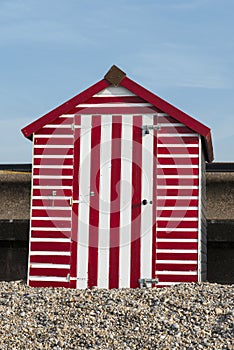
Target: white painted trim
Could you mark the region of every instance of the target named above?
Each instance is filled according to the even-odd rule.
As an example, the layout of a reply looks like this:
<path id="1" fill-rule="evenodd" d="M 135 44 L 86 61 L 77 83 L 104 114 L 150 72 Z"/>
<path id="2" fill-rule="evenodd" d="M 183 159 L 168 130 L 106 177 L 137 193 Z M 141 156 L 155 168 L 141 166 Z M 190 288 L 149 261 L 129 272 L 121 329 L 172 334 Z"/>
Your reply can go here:
<path id="1" fill-rule="evenodd" d="M 40 155 L 35 155 L 34 158 L 37 159 L 58 159 L 56 158 L 62 159 L 60 158 L 65 159 L 73 159 L 73 155 L 66 155 L 68 154 L 60 155 L 51 155 L 44 153 Z"/>
<path id="2" fill-rule="evenodd" d="M 194 169 L 198 168 L 198 165 L 190 164 L 185 164 L 181 165 L 183 164 L 177 165 L 176 164 L 170 165 L 158 164 L 159 169 L 163 170 L 164 169 L 171 169 L 169 168 L 177 169 L 181 169 L 185 168 L 188 169 L 186 168 Z"/>
<path id="3" fill-rule="evenodd" d="M 160 123 L 160 127 L 185 127 L 185 125 L 181 123 Z"/>
<path id="4" fill-rule="evenodd" d="M 55 129 L 60 128 L 60 129 L 62 128 L 66 129 L 70 129 L 72 128 L 72 124 L 47 124 L 43 126 L 43 129 L 48 128 L 57 128 Z"/>
<path id="5" fill-rule="evenodd" d="M 68 251 L 32 251 L 30 255 L 33 256 L 51 256 L 49 255 L 54 256 L 69 256 L 71 255 L 70 250 Z"/>
<path id="6" fill-rule="evenodd" d="M 58 117 L 60 118 L 75 118 L 73 117 L 77 114 L 63 114 Z"/>
<path id="7" fill-rule="evenodd" d="M 34 179 L 62 179 L 60 180 L 67 179 L 73 179 L 73 176 L 66 176 L 66 175 L 64 176 L 60 175 L 62 176 L 57 175 L 59 176 L 47 175 L 34 175 L 34 177 L 33 175 Z"/>
<path id="8" fill-rule="evenodd" d="M 43 281 L 47 282 L 45 281 L 58 282 L 68 282 L 67 278 L 65 277 L 48 276 L 30 276 L 30 281 Z"/>
<path id="9" fill-rule="evenodd" d="M 198 199 L 198 196 L 157 196 L 157 199 L 166 199 L 164 200 L 172 199 L 176 200 L 178 199 L 187 200 L 185 199 L 190 199 L 195 200 L 193 199 Z"/>
<path id="10" fill-rule="evenodd" d="M 197 264 L 197 260 L 156 260 L 156 263 L 161 264 L 184 264 L 182 265 L 187 264 L 195 264 L 195 265 Z"/>
<path id="11" fill-rule="evenodd" d="M 157 231 L 164 232 L 170 231 L 171 232 L 181 231 L 182 232 L 196 232 L 199 230 L 196 228 L 175 228 L 170 227 L 166 228 L 157 228 Z"/>
<path id="12" fill-rule="evenodd" d="M 167 270 L 160 270 L 162 271 L 157 271 L 157 275 L 179 275 L 177 276 L 184 275 L 197 275 L 197 271 L 179 271 L 169 270 L 171 271 Z"/>
<path id="13" fill-rule="evenodd" d="M 38 185 L 39 186 L 34 186 L 34 189 L 48 189 L 52 190 L 56 189 L 60 189 L 64 190 L 65 189 L 70 189 L 71 191 L 72 187 L 73 186 L 54 186 L 46 185 L 42 186 Z M 53 196 L 54 199 L 56 199 L 56 196 Z"/>
<path id="14" fill-rule="evenodd" d="M 157 249 L 157 253 L 159 254 L 160 253 L 167 253 L 178 254 L 182 253 L 187 254 L 196 253 L 198 252 L 197 249 L 189 249 L 191 250 L 187 249 Z"/>
<path id="15" fill-rule="evenodd" d="M 160 189 L 198 189 L 198 186 L 181 186 L 177 185 L 179 186 L 173 185 L 158 185 L 157 188 Z"/>
<path id="16" fill-rule="evenodd" d="M 62 216 L 58 217 L 45 216 L 41 217 L 34 217 L 30 218 L 33 220 L 48 221 L 54 221 L 52 220 L 61 221 L 71 221 L 71 218 L 69 217 L 64 217 Z"/>
<path id="17" fill-rule="evenodd" d="M 74 145 L 61 145 L 57 144 L 59 145 L 50 144 L 47 144 L 43 145 L 35 145 L 34 148 L 36 148 L 49 149 L 47 148 L 54 149 L 52 148 L 57 149 L 64 149 L 64 148 L 68 150 L 71 149 L 75 148 L 74 147 Z"/>
<path id="18" fill-rule="evenodd" d="M 167 133 L 159 133 L 158 137 L 160 138 L 163 137 L 196 137 L 200 134 L 192 133 L 187 133 L 185 134 L 181 133 L 183 134 L 177 133 L 172 133 L 174 134 L 170 133 L 171 134 Z"/>
<path id="19" fill-rule="evenodd" d="M 120 241 L 119 246 L 119 288 L 130 288 L 130 281 L 131 243 L 131 209 L 132 187 L 132 131 L 133 117 L 129 115 L 124 115 L 124 120 L 122 120 L 122 130 L 121 153 L 121 170 L 120 193 L 120 228 L 119 237 Z"/>
<path id="20" fill-rule="evenodd" d="M 66 232 L 70 232 L 71 230 L 71 228 L 55 227 L 37 227 L 32 226 L 32 231 L 46 231 L 50 232 L 51 231 Z"/>
<path id="21" fill-rule="evenodd" d="M 100 179 L 99 194 L 100 192 L 99 201 L 99 216 L 98 249 L 98 274 L 97 283 L 100 288 L 109 288 L 109 262 L 110 230 L 110 209 L 111 171 L 112 133 L 112 125 L 110 122 L 110 115 L 101 116 L 101 133 L 100 156 Z M 107 125 L 107 128 L 102 126 Z"/>
<path id="22" fill-rule="evenodd" d="M 27 285 L 29 285 L 30 269 L 30 255 L 32 254 L 31 249 L 31 241 L 32 223 L 32 219 L 31 221 L 32 215 L 32 210 L 33 192 L 33 174 L 31 177 L 31 191 L 30 208 L 30 221 L 29 226 L 30 224 L 29 231 L 29 235 L 28 250 L 28 254 L 27 277 Z M 32 175 L 34 172 L 34 146 L 35 142 L 34 138 L 34 134 L 33 132 L 32 139 Z"/>
<path id="23" fill-rule="evenodd" d="M 49 242 L 54 243 L 52 242 L 57 243 L 70 243 L 71 241 L 71 239 L 69 238 L 41 238 L 31 237 L 31 242 Z"/>
<path id="24" fill-rule="evenodd" d="M 108 103 L 88 104 L 82 104 L 75 106 L 78 107 L 84 107 L 88 108 L 95 107 L 153 107 L 153 105 L 149 103 L 123 103 L 117 102 L 115 103 Z"/>
<path id="25" fill-rule="evenodd" d="M 182 207 L 176 206 L 160 206 L 159 205 L 158 210 L 173 210 L 177 211 L 182 210 L 186 211 L 191 210 L 197 210 L 198 208 L 198 206 L 189 207 L 187 206 L 180 206 Z"/>
<path id="26" fill-rule="evenodd" d="M 34 165 L 34 168 L 43 169 L 73 169 L 73 165 L 67 165 L 59 164 L 57 165 Z"/>
<path id="27" fill-rule="evenodd" d="M 198 221 L 198 218 L 196 217 L 161 217 L 161 216 L 157 218 L 157 221 L 179 221 L 177 222 L 190 221 L 188 222 Z"/>
<path id="28" fill-rule="evenodd" d="M 44 200 L 42 199 L 49 200 L 70 200 L 71 196 L 55 196 L 50 195 L 46 196 L 32 196 L 32 199 L 37 200 Z M 53 209 L 53 207 L 49 207 L 52 209 Z"/>
<path id="29" fill-rule="evenodd" d="M 125 96 L 137 96 L 129 90 L 125 88 L 121 87 L 115 87 L 109 86 L 111 87 L 106 88 L 94 95 L 92 96 L 95 97 L 108 97 Z"/>
<path id="30" fill-rule="evenodd" d="M 83 289 L 87 288 L 88 284 L 88 263 L 89 241 L 89 218 L 90 208 L 89 201 L 91 199 L 85 195 L 90 192 L 90 180 L 91 158 L 91 137 L 92 115 L 81 115 L 80 145 L 80 150 L 79 154 L 80 160 L 79 179 L 77 179 L 79 182 L 79 197 L 86 197 L 86 200 L 79 203 L 78 220 L 78 228 L 77 255 L 77 289 Z"/>
<path id="31" fill-rule="evenodd" d="M 192 179 L 190 178 L 194 179 L 196 179 L 199 177 L 196 175 L 157 175 L 157 177 L 156 175 L 157 179 Z"/>
<path id="32" fill-rule="evenodd" d="M 198 202 L 199 200 L 198 219 L 199 219 L 198 222 L 198 282 L 201 282 L 202 280 L 201 272 L 202 270 L 202 265 L 201 267 L 202 261 L 202 255 L 201 251 L 202 245 L 201 239 L 202 240 L 201 224 L 202 212 L 201 213 L 202 207 L 202 194 L 201 190 L 202 182 L 202 150 L 201 135 L 199 138 L 199 197 Z"/>
<path id="33" fill-rule="evenodd" d="M 168 238 L 157 238 L 157 242 L 160 243 L 196 243 L 199 241 L 196 239 L 188 239 L 184 238 L 182 239 L 174 238 L 176 239 Z"/>
<path id="34" fill-rule="evenodd" d="M 74 135 L 70 135 L 58 134 L 37 134 L 36 133 L 35 138 L 49 138 L 47 139 L 56 138 L 63 139 L 72 138 L 73 140 Z"/>
<path id="35" fill-rule="evenodd" d="M 158 154 L 157 158 L 198 158 L 198 155 L 196 154 L 192 154 L 188 153 L 186 154 Z"/>
<path id="36" fill-rule="evenodd" d="M 184 282 L 159 282 L 158 281 L 157 286 L 169 286 L 181 284 Z"/>
<path id="37" fill-rule="evenodd" d="M 140 251 L 140 278 L 152 278 L 152 243 L 153 239 L 152 234 L 153 218 L 152 205 L 141 206 L 141 216 Z M 153 175 L 154 139 L 153 135 L 149 134 L 142 135 L 142 163 L 141 167 L 142 171 L 141 181 L 141 199 L 147 199 L 148 202 L 153 200 Z M 142 125 L 154 125 L 154 116 L 142 115 Z"/>
<path id="38" fill-rule="evenodd" d="M 69 206 L 65 207 L 59 206 L 33 206 L 32 209 L 35 210 L 56 210 L 54 211 L 59 210 L 63 211 L 65 210 L 70 211 L 73 209 Z"/>
<path id="39" fill-rule="evenodd" d="M 53 263 L 55 264 L 51 263 L 36 263 L 32 262 L 34 263 L 30 263 L 30 267 L 33 268 L 40 268 L 44 269 L 42 268 L 48 269 L 46 268 L 57 269 L 70 269 L 70 264 L 59 264 Z"/>
<path id="40" fill-rule="evenodd" d="M 158 144 L 159 149 L 160 147 L 163 148 L 173 148 L 182 147 L 186 148 L 184 147 L 189 148 L 197 148 L 200 146 L 197 144 L 183 144 L 185 143 L 177 144 L 165 144 L 163 143 L 161 144 L 162 143 Z"/>

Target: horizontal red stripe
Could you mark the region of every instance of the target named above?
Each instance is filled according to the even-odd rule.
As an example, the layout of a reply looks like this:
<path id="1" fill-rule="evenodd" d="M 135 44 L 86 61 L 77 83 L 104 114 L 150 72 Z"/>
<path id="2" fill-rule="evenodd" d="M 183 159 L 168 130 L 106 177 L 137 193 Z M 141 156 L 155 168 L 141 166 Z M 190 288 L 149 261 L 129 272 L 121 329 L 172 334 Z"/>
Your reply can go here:
<path id="1" fill-rule="evenodd" d="M 56 255 L 48 255 L 50 256 L 44 255 L 31 255 L 30 258 L 30 262 L 33 263 L 46 263 L 63 264 L 69 264 L 70 262 L 70 256 Z"/>
<path id="2" fill-rule="evenodd" d="M 62 277 L 66 277 L 69 272 L 69 269 L 45 268 L 30 268 L 30 269 L 29 273 L 31 277 L 34 276 L 51 276 Z"/>
<path id="3" fill-rule="evenodd" d="M 72 176 L 73 174 L 73 169 L 69 169 L 59 168 L 61 169 L 55 168 L 34 168 L 33 170 L 33 174 L 36 175 L 44 175 L 54 176 L 52 175 L 59 176 Z"/>
<path id="4" fill-rule="evenodd" d="M 73 148 L 48 148 L 44 147 L 46 148 L 34 148 L 34 155 L 44 155 L 42 156 L 51 155 L 72 155 L 73 153 Z"/>
<path id="5" fill-rule="evenodd" d="M 196 264 L 160 264 L 162 263 L 158 264 L 157 262 L 156 267 L 157 271 L 162 271 L 166 270 L 171 271 L 196 271 L 198 267 Z"/>
<path id="6" fill-rule="evenodd" d="M 37 179 L 34 178 L 33 181 L 33 186 L 72 186 L 72 179 L 61 179 L 63 178 L 55 179 L 45 179 L 47 178 L 39 179 L 41 178 Z"/>
<path id="7" fill-rule="evenodd" d="M 34 165 L 73 165 L 73 159 L 71 158 L 67 158 L 63 157 L 61 158 L 34 158 Z"/>
<path id="8" fill-rule="evenodd" d="M 198 280 L 198 276 L 194 275 L 164 275 L 160 275 L 156 277 L 160 278 L 159 279 L 160 284 L 161 283 L 166 282 L 197 282 Z"/>
<path id="9" fill-rule="evenodd" d="M 158 135 L 158 143 L 163 144 L 179 144 L 177 145 L 184 144 L 198 144 L 198 138 L 196 135 L 195 137 L 191 136 L 188 137 L 184 136 L 171 137 L 165 136 L 161 136 L 159 132 Z M 163 135 L 163 132 L 162 133 Z"/>
<path id="10" fill-rule="evenodd" d="M 163 165 L 195 165 L 199 164 L 199 158 L 186 158 L 188 157 L 180 158 L 175 158 L 177 157 L 169 158 L 160 158 L 158 155 L 158 164 Z"/>
<path id="11" fill-rule="evenodd" d="M 192 232 L 174 231 L 170 232 L 162 231 L 157 231 L 157 238 L 164 238 L 169 239 L 167 238 L 176 239 L 197 239 L 198 237 L 198 232 Z"/>
<path id="12" fill-rule="evenodd" d="M 44 209 L 46 210 L 40 209 L 33 209 L 32 212 L 32 217 L 71 217 L 71 211 L 69 210 L 57 210 L 52 208 L 50 209 Z"/>
<path id="13" fill-rule="evenodd" d="M 198 189 L 184 189 L 178 188 L 180 189 L 174 189 L 167 188 L 163 189 L 157 189 L 157 196 L 190 196 L 190 197 L 194 196 L 198 196 Z"/>
<path id="14" fill-rule="evenodd" d="M 166 221 L 158 221 L 157 226 L 158 224 L 158 228 L 167 228 L 171 230 L 175 228 L 197 228 L 198 226 L 198 222 L 196 221 L 170 221 L 164 220 Z"/>
<path id="15" fill-rule="evenodd" d="M 33 199 L 32 204 L 32 206 L 51 206 L 51 209 L 53 209 L 53 207 L 63 207 L 68 206 L 70 205 L 68 200 L 63 200 L 49 199 L 45 199 L 41 200 Z"/>
<path id="16" fill-rule="evenodd" d="M 35 138 L 34 144 L 35 143 L 37 145 L 70 145 L 68 146 L 73 145 L 73 138 L 62 138 L 64 137 L 58 138 L 44 137 L 42 138 Z"/>
<path id="17" fill-rule="evenodd" d="M 165 154 L 171 154 L 173 156 L 175 154 L 181 154 L 185 155 L 194 154 L 199 154 L 199 148 L 197 147 L 158 147 L 158 155 Z"/>
<path id="18" fill-rule="evenodd" d="M 58 125 L 56 124 L 62 125 L 60 124 L 67 125 L 71 125 L 73 123 L 74 117 L 71 117 L 67 116 L 69 117 L 63 116 L 65 117 L 59 117 L 57 118 L 53 121 L 48 124 L 53 125 Z M 69 116 L 69 113 L 68 114 Z"/>
<path id="19" fill-rule="evenodd" d="M 141 98 L 137 96 L 108 96 L 106 97 L 92 97 L 85 102 L 85 104 L 92 104 L 109 103 L 144 103 L 148 102 L 146 101 Z"/>
<path id="20" fill-rule="evenodd" d="M 162 133 L 172 134 L 176 133 L 181 134 L 187 133 L 185 134 L 196 134 L 193 131 L 185 126 L 177 126 L 171 127 L 173 126 L 166 127 L 168 126 L 162 126 L 159 134 Z M 173 123 L 169 123 L 172 125 L 173 125 Z M 161 123 L 160 121 L 159 125 Z"/>
<path id="21" fill-rule="evenodd" d="M 156 248 L 159 249 L 197 249 L 198 247 L 198 243 L 194 242 L 160 242 L 156 242 Z"/>
<path id="22" fill-rule="evenodd" d="M 173 207 L 179 207 L 183 206 L 185 207 L 198 206 L 198 200 L 196 199 L 165 199 L 157 199 L 157 206 L 161 207 L 164 206 L 166 210 L 167 205 L 168 206 Z"/>
<path id="23" fill-rule="evenodd" d="M 45 127 L 41 129 L 34 135 L 45 135 L 49 134 L 64 135 L 73 135 L 73 131 L 71 127 L 61 128 L 62 127 L 56 128 L 49 128 Z"/>
<path id="24" fill-rule="evenodd" d="M 159 126 L 161 124 L 167 123 L 174 124 L 172 123 L 177 123 L 179 122 L 175 119 L 169 116 L 160 116 L 162 117 L 158 117 L 158 122 Z"/>
<path id="25" fill-rule="evenodd" d="M 86 114 L 111 114 L 116 115 L 116 114 L 120 115 L 125 114 L 137 114 L 137 115 L 141 114 L 154 113 L 158 111 L 159 110 L 155 107 L 118 107 L 113 107 L 78 107 L 71 110 L 70 113 L 79 113 L 83 115 Z"/>
<path id="26" fill-rule="evenodd" d="M 33 189 L 33 196 L 49 196 L 51 199 L 52 195 L 53 188 L 51 189 Z M 68 189 L 56 189 L 56 196 L 72 196 L 72 190 Z"/>
<path id="27" fill-rule="evenodd" d="M 53 287 L 55 288 L 60 287 L 69 288 L 70 286 L 68 282 L 61 282 L 45 281 L 30 281 L 29 279 L 29 286 L 34 287 Z"/>
<path id="28" fill-rule="evenodd" d="M 31 251 L 59 251 L 70 252 L 70 249 L 71 243 L 51 242 L 31 242 Z"/>
<path id="29" fill-rule="evenodd" d="M 158 217 L 162 218 L 164 217 L 168 217 L 177 218 L 177 217 L 181 218 L 186 217 L 186 218 L 191 217 L 198 217 L 198 210 L 187 210 L 187 208 L 186 208 L 183 210 L 166 210 L 166 206 L 165 209 L 161 210 L 158 210 L 157 213 Z"/>
<path id="30" fill-rule="evenodd" d="M 42 220 L 38 219 L 38 220 L 35 219 L 31 221 L 32 227 L 33 230 L 33 227 L 43 227 L 48 228 L 52 227 L 61 228 L 69 228 L 71 227 L 71 223 L 68 219 L 67 221 L 63 220 L 45 220 L 46 221 Z"/>
<path id="31" fill-rule="evenodd" d="M 198 186 L 199 182 L 197 177 L 197 179 L 191 179 L 193 178 L 187 179 L 173 179 L 164 178 L 160 179 L 157 179 L 157 185 L 168 186 Z"/>
<path id="32" fill-rule="evenodd" d="M 157 250 L 156 252 L 156 259 L 159 260 L 192 260 L 197 261 L 197 257 L 198 257 L 197 253 L 157 253 Z"/>
<path id="33" fill-rule="evenodd" d="M 32 230 L 31 233 L 31 237 L 36 238 L 70 238 L 71 234 L 71 232 L 67 231 L 66 232 L 60 231 L 44 231 Z"/>
<path id="34" fill-rule="evenodd" d="M 172 168 L 162 168 L 164 167 L 158 164 L 157 175 L 198 175 L 199 173 L 199 172 L 198 168 L 178 168 L 174 167 Z"/>

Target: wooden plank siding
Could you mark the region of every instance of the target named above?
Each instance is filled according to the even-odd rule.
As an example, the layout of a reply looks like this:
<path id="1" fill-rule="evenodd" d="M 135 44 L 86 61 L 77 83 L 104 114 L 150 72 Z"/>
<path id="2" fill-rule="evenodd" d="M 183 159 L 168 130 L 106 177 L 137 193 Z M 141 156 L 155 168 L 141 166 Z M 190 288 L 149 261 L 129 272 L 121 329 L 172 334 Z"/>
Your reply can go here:
<path id="1" fill-rule="evenodd" d="M 149 272 L 159 279 L 158 287 L 168 286 L 177 283 L 198 281 L 199 197 L 200 186 L 199 169 L 199 135 L 183 124 L 123 87 L 111 87 L 99 92 L 85 102 L 76 106 L 64 115 L 45 125 L 34 133 L 33 167 L 29 264 L 28 283 L 32 286 L 62 286 L 76 288 L 85 288 L 95 286 L 108 288 L 131 287 L 138 287 L 138 278 Z M 152 174 L 153 213 L 147 214 L 152 226 L 151 242 L 150 247 L 143 237 L 147 219 L 137 220 L 135 216 L 141 216 L 141 205 L 134 213 L 132 208 L 128 213 L 130 229 L 127 233 L 130 239 L 127 249 L 122 247 L 124 231 L 121 224 L 127 224 L 121 210 L 124 193 L 120 191 L 120 197 L 115 201 L 115 185 L 125 179 L 121 170 L 124 165 L 132 182 L 136 181 L 135 199 L 140 203 L 144 197 L 143 180 L 144 168 L 149 167 L 147 160 L 139 151 L 139 147 L 152 148 L 150 170 Z M 79 186 L 94 186 L 94 175 L 98 173 L 98 169 L 104 161 L 102 141 L 111 141 L 111 146 L 116 138 L 117 142 L 111 152 L 105 149 L 109 155 L 111 167 L 109 178 L 100 178 L 98 174 L 98 189 L 110 195 L 108 231 L 104 237 L 99 228 L 103 220 L 101 202 L 94 196 L 90 201 L 90 207 L 81 209 L 81 204 L 70 205 L 70 199 L 79 200 Z M 148 143 L 142 139 L 141 125 L 149 124 L 149 120 L 160 129 L 153 131 L 152 143 Z M 141 165 L 129 168 L 119 159 L 128 153 L 128 147 L 124 146 L 123 138 L 127 139 L 133 149 L 130 160 Z M 81 124 L 91 129 L 83 141 L 77 142 L 80 136 Z M 131 132 L 121 127 L 125 119 L 131 123 Z M 106 256 L 102 255 L 102 242 L 110 245 Z M 79 243 L 79 234 L 88 246 L 85 251 Z M 205 267 L 205 247 L 202 253 L 202 275 Z M 87 219 L 88 226 L 82 226 L 83 217 Z M 104 120 L 109 120 L 110 127 L 104 127 Z M 81 175 L 79 164 L 86 166 Z M 110 233 L 112 227 L 115 232 L 115 238 Z M 205 244 L 205 232 L 202 241 L 202 248 Z M 146 266 L 145 262 L 150 257 L 150 265 Z M 136 239 L 137 231 L 141 232 L 140 238 Z M 105 274 L 105 282 L 100 278 Z M 77 282 L 77 275 L 82 276 Z M 138 188 L 139 178 L 142 179 Z M 97 125 L 93 129 L 96 119 Z"/>

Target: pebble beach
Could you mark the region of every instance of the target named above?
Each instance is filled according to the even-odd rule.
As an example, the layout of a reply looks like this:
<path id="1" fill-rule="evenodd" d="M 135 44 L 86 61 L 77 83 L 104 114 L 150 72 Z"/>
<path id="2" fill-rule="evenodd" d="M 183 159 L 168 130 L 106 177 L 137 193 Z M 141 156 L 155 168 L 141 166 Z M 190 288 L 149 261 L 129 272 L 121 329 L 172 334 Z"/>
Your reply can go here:
<path id="1" fill-rule="evenodd" d="M 0 350 L 60 349 L 124 349 L 128 350 L 137 349 L 158 349 L 163 350 L 182 349 L 234 349 L 234 321 L 234 285 L 224 285 L 205 283 L 178 284 L 167 288 L 154 288 L 107 290 L 103 289 L 81 290 L 76 290 L 60 288 L 32 288 L 27 286 L 21 281 L 15 282 L 0 282 Z"/>

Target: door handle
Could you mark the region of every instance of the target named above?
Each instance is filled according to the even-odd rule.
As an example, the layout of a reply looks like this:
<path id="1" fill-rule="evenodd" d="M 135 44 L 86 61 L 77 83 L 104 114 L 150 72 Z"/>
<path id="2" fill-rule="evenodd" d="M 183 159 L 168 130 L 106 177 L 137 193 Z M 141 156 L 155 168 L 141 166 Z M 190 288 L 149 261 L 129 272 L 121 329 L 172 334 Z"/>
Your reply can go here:
<path id="1" fill-rule="evenodd" d="M 143 199 L 142 201 L 142 205 L 147 205 L 148 202 L 147 199 Z"/>

